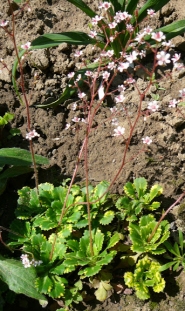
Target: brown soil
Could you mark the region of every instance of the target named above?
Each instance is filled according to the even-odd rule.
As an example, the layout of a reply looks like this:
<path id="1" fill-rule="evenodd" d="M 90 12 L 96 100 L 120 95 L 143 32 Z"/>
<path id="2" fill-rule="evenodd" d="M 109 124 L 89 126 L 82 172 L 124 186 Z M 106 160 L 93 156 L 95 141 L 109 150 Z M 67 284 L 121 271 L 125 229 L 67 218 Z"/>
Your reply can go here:
<path id="1" fill-rule="evenodd" d="M 49 52 L 39 50 L 35 51 L 25 63 L 25 76 L 30 105 L 32 124 L 41 136 L 34 143 L 35 153 L 50 157 L 50 166 L 41 169 L 39 173 L 39 182 L 51 182 L 57 185 L 64 179 L 72 176 L 85 133 L 85 125 L 81 124 L 79 129 L 71 120 L 75 116 L 83 116 L 79 101 L 75 97 L 54 109 L 34 108 L 35 105 L 54 100 L 60 96 L 68 82 L 67 74 L 77 68 L 79 61 L 73 55 L 77 47 L 62 44 L 58 47 L 49 49 Z M 159 111 L 149 115 L 144 123 L 143 115 L 139 121 L 133 135 L 127 155 L 127 162 L 111 191 L 120 193 L 125 182 L 139 176 L 145 177 L 151 185 L 156 182 L 163 186 L 164 190 L 163 208 L 165 209 L 184 191 L 185 175 L 185 152 L 184 143 L 185 125 L 184 108 L 181 113 L 175 109 L 167 107 L 170 99 L 177 98 L 180 90 L 185 88 L 185 69 L 178 72 L 173 71 L 170 79 L 167 68 L 165 71 L 158 71 L 159 80 L 158 85 L 151 88 L 144 100 L 142 110 L 146 110 L 147 102 L 151 100 L 153 94 L 159 94 L 160 107 Z M 86 31 L 88 27 L 88 20 L 83 13 L 65 0 L 31 0 L 31 12 L 24 11 L 17 16 L 16 37 L 18 46 L 37 37 L 42 34 L 74 30 Z M 123 139 L 112 136 L 114 127 L 110 124 L 112 119 L 110 108 L 115 104 L 110 96 L 101 108 L 95 118 L 89 141 L 89 182 L 96 183 L 102 180 L 112 181 L 121 166 L 125 144 Z M 125 295 L 108 299 L 105 303 L 92 306 L 91 302 L 83 310 L 111 310 L 138 311 L 165 310 L 168 304 L 169 311 L 185 310 L 185 284 L 183 280 L 184 271 L 174 278 L 167 278 L 167 285 L 165 293 L 153 296 L 151 301 L 147 302 L 140 301 L 133 295 Z M 10 76 L 5 69 L 0 74 L 0 116 L 9 111 L 16 115 L 10 127 L 20 129 L 23 137 L 15 137 L 7 141 L 9 126 L 5 127 L 1 143 L 2 147 L 14 146 L 28 149 L 29 145 L 25 138 L 26 132 L 26 112 L 25 107 L 21 106 L 13 90 Z M 172 0 L 160 13 L 160 19 L 156 19 L 155 23 L 159 26 L 178 20 L 184 19 L 185 13 L 184 0 Z M 10 69 L 15 58 L 13 46 L 2 29 L 0 29 L 0 54 Z M 131 87 L 126 92 L 126 107 L 129 111 L 131 122 L 135 119 L 139 98 L 138 91 Z M 185 40 L 183 36 L 179 36 L 174 42 L 175 47 L 172 53 L 180 52 L 182 61 L 185 56 Z M 79 166 L 76 181 L 83 183 L 85 179 L 84 163 L 82 159 Z M 136 76 L 138 88 L 143 91 L 148 85 L 141 72 Z M 2 0 L 1 14 L 2 18 L 10 20 L 7 0 Z M 83 49 L 85 59 L 93 59 L 95 52 L 90 45 Z M 153 142 L 143 153 L 143 144 L 141 139 L 146 136 L 152 137 Z M 126 128 L 126 133 L 129 129 L 126 117 L 123 113 L 118 115 L 119 123 Z M 22 187 L 14 181 L 9 182 L 9 191 Z M 97 10 L 98 1 L 86 0 L 87 4 Z M 123 76 L 119 75 L 112 87 L 123 83 Z M 3 207 L 9 208 L 4 194 L 2 203 Z M 74 102 L 77 102 L 79 108 L 75 111 L 71 109 Z M 71 123 L 71 127 L 67 131 L 65 127 L 67 123 Z M 38 79 L 34 81 L 34 74 L 38 73 Z M 6 222 L 7 212 L 2 220 Z M 149 57 L 146 64 L 150 66 Z M 178 285 L 174 282 L 177 276 Z"/>

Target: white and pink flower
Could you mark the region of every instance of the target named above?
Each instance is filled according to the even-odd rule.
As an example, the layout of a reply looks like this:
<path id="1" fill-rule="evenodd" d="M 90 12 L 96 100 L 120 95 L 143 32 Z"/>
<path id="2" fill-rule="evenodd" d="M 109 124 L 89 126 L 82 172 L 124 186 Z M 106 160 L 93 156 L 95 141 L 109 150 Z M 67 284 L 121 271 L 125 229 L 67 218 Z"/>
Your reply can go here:
<path id="1" fill-rule="evenodd" d="M 142 138 L 143 143 L 149 145 L 152 143 L 152 139 L 150 137 L 146 136 L 145 138 Z"/>
<path id="2" fill-rule="evenodd" d="M 118 137 L 119 136 L 123 136 L 125 132 L 125 128 L 120 126 L 118 126 L 115 130 L 114 128 L 114 132 L 113 136 Z"/>

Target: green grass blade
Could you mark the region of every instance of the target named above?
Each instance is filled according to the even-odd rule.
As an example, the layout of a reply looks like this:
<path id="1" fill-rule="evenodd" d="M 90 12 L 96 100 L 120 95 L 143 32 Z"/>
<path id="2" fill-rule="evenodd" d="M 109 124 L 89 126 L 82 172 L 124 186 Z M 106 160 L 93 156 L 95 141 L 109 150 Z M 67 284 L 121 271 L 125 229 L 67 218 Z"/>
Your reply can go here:
<path id="1" fill-rule="evenodd" d="M 140 22 L 147 16 L 147 9 L 152 9 L 156 11 L 156 12 L 160 10 L 163 6 L 169 2 L 171 0 L 148 0 L 143 7 L 139 10 L 138 17 L 137 21 Z"/>
<path id="2" fill-rule="evenodd" d="M 76 31 L 71 32 L 65 32 L 61 33 L 45 34 L 40 36 L 31 42 L 31 49 L 40 49 L 58 46 L 60 44 L 64 42 L 75 45 L 82 45 L 95 44 L 96 42 L 97 41 L 89 37 L 86 33 L 78 31 Z"/>
<path id="3" fill-rule="evenodd" d="M 159 28 L 156 30 L 155 29 L 155 33 L 157 31 L 161 31 L 166 35 L 166 39 L 169 40 L 176 36 L 181 34 L 185 32 L 185 20 L 179 20 L 181 21 L 177 21 L 170 24 L 166 26 Z"/>
<path id="4" fill-rule="evenodd" d="M 16 93 L 19 98 L 20 103 L 23 104 L 23 102 L 19 92 L 18 87 L 16 81 L 16 73 L 19 62 L 18 63 L 18 58 L 16 58 L 16 60 L 14 62 L 12 69 L 12 82 L 14 89 Z M 26 50 L 22 50 L 19 54 L 19 55 L 20 60 L 27 51 Z"/>
<path id="5" fill-rule="evenodd" d="M 184 244 L 183 241 L 184 243 L 183 238 L 183 234 L 181 230 L 179 230 L 178 234 L 179 232 L 179 243 L 181 251 L 182 256 L 183 254 L 183 248 Z"/>
<path id="6" fill-rule="evenodd" d="M 85 3 L 81 0 L 66 0 L 69 2 L 73 4 L 80 9 L 87 15 L 92 18 L 93 17 L 97 15 L 97 14 L 86 5 L 86 3 Z"/>
<path id="7" fill-rule="evenodd" d="M 121 12 L 125 11 L 126 0 L 110 0 L 110 1 L 112 4 L 114 8 L 114 12 L 123 11 Z"/>
<path id="8" fill-rule="evenodd" d="M 140 0 L 129 0 L 127 6 L 126 7 L 126 11 L 130 14 L 132 15 L 136 8 L 139 1 Z"/>

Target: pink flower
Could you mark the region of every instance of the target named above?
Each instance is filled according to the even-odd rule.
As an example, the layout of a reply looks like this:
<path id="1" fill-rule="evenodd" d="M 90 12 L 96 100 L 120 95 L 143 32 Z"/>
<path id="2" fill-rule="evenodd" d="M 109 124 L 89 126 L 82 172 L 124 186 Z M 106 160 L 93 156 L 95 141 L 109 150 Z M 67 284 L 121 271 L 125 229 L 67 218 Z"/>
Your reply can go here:
<path id="1" fill-rule="evenodd" d="M 110 62 L 110 64 L 109 62 L 107 68 L 111 69 L 112 71 L 115 67 L 116 69 L 116 64 L 114 62 Z"/>
<path id="2" fill-rule="evenodd" d="M 150 27 L 148 25 L 145 29 L 144 27 L 144 34 L 152 34 L 150 33 L 154 30 Z"/>
<path id="3" fill-rule="evenodd" d="M 80 118 L 75 116 L 72 120 L 72 121 L 78 123 L 76 122 L 80 122 L 81 119 Z"/>
<path id="4" fill-rule="evenodd" d="M 131 84 L 136 82 L 136 80 L 135 79 L 130 77 L 131 78 L 129 78 L 125 81 L 127 84 Z"/>
<path id="5" fill-rule="evenodd" d="M 115 97 L 116 104 L 117 103 L 119 103 L 124 101 L 125 97 L 121 94 Z"/>
<path id="6" fill-rule="evenodd" d="M 2 20 L 0 23 L 1 28 L 2 27 L 6 27 L 8 25 L 9 21 Z"/>
<path id="7" fill-rule="evenodd" d="M 175 63 L 174 64 L 174 69 L 178 70 L 182 70 L 180 69 L 184 68 L 184 64 L 182 63 L 177 62 Z"/>
<path id="8" fill-rule="evenodd" d="M 143 37 L 145 36 L 145 33 L 138 33 L 134 40 L 140 43 L 143 41 Z"/>
<path id="9" fill-rule="evenodd" d="M 141 58 L 146 57 L 146 51 L 145 50 L 141 50 L 141 52 L 139 54 L 140 58 L 143 59 Z"/>
<path id="10" fill-rule="evenodd" d="M 120 92 L 124 92 L 125 90 L 126 89 L 124 85 L 122 84 L 123 85 L 118 85 L 118 91 Z"/>
<path id="11" fill-rule="evenodd" d="M 125 128 L 124 128 L 120 126 L 119 126 L 115 129 L 114 130 L 115 133 L 112 135 L 116 137 L 124 135 L 125 132 Z"/>
<path id="12" fill-rule="evenodd" d="M 97 15 L 93 18 L 92 19 L 92 23 L 93 25 L 97 25 L 98 23 L 103 17 Z"/>
<path id="13" fill-rule="evenodd" d="M 26 139 L 31 140 L 35 137 L 40 137 L 40 135 L 34 130 L 31 131 L 26 134 Z"/>
<path id="14" fill-rule="evenodd" d="M 152 139 L 150 137 L 146 136 L 145 138 L 142 138 L 143 143 L 149 145 L 152 143 Z"/>
<path id="15" fill-rule="evenodd" d="M 76 73 L 72 72 L 68 74 L 68 78 L 73 78 L 75 74 Z"/>
<path id="16" fill-rule="evenodd" d="M 78 92 L 78 96 L 81 100 L 82 99 L 87 95 L 83 92 L 79 93 Z"/>
<path id="17" fill-rule="evenodd" d="M 134 31 L 134 27 L 130 24 L 127 24 L 126 27 L 127 31 L 132 32 Z"/>
<path id="18" fill-rule="evenodd" d="M 85 75 L 91 77 L 93 74 L 93 72 L 88 70 L 85 72 Z"/>
<path id="19" fill-rule="evenodd" d="M 175 63 L 180 60 L 181 54 L 179 54 L 175 53 L 173 57 L 170 59 L 174 62 L 172 63 Z"/>
<path id="20" fill-rule="evenodd" d="M 68 130 L 70 128 L 70 124 L 68 122 L 65 127 L 65 130 Z"/>
<path id="21" fill-rule="evenodd" d="M 81 51 L 77 50 L 74 55 L 75 57 L 79 57 L 84 53 Z"/>
<path id="22" fill-rule="evenodd" d="M 181 89 L 183 90 L 179 90 L 179 94 L 180 92 L 179 97 L 185 97 L 185 88 Z"/>
<path id="23" fill-rule="evenodd" d="M 117 25 L 117 23 L 115 22 L 113 22 L 109 24 L 108 25 L 110 29 L 114 29 Z"/>
<path id="24" fill-rule="evenodd" d="M 155 16 L 156 14 L 154 10 L 152 9 L 148 9 L 147 12 L 147 14 L 151 17 Z"/>
<path id="25" fill-rule="evenodd" d="M 81 81 L 80 80 L 82 77 L 82 75 L 80 74 L 78 74 L 76 79 L 75 82 Z"/>
<path id="26" fill-rule="evenodd" d="M 118 119 L 117 118 L 113 118 L 111 122 L 113 126 L 118 126 Z"/>
<path id="27" fill-rule="evenodd" d="M 114 51 L 112 50 L 108 50 L 106 53 L 107 58 L 108 57 L 112 57 L 114 55 Z"/>
<path id="28" fill-rule="evenodd" d="M 151 112 L 156 112 L 158 110 L 159 106 L 157 101 L 155 100 L 151 102 L 150 101 L 147 107 Z"/>
<path id="29" fill-rule="evenodd" d="M 137 59 L 138 53 L 135 51 L 134 50 L 131 54 L 127 55 L 126 54 L 126 59 L 130 64 L 134 62 L 133 61 Z"/>
<path id="30" fill-rule="evenodd" d="M 174 45 L 173 45 L 171 40 L 169 41 L 165 42 L 167 41 L 162 42 L 162 46 L 169 47 L 174 47 Z"/>
<path id="31" fill-rule="evenodd" d="M 100 2 L 99 8 L 101 9 L 108 10 L 111 6 L 112 5 L 108 2 L 102 2 L 101 4 Z"/>
<path id="32" fill-rule="evenodd" d="M 110 75 L 111 74 L 107 71 L 103 72 L 102 76 L 105 81 L 107 81 Z"/>
<path id="33" fill-rule="evenodd" d="M 86 124 L 88 124 L 88 123 L 87 119 L 82 118 L 81 121 L 82 122 Z"/>
<path id="34" fill-rule="evenodd" d="M 72 104 L 72 109 L 74 112 L 77 108 L 77 103 L 76 102 Z"/>
<path id="35" fill-rule="evenodd" d="M 133 16 L 130 15 L 126 12 L 116 12 L 116 15 L 114 16 L 114 20 L 118 23 L 124 20 L 129 19 Z"/>
<path id="36" fill-rule="evenodd" d="M 179 101 L 175 100 L 177 99 L 174 99 L 170 100 L 169 104 L 169 108 L 175 108 Z"/>
<path id="37" fill-rule="evenodd" d="M 22 49 L 28 50 L 30 48 L 31 44 L 31 42 L 28 42 L 22 45 L 21 46 Z"/>
<path id="38" fill-rule="evenodd" d="M 170 54 L 165 52 L 166 51 L 160 51 L 162 52 L 158 52 L 156 57 L 158 60 L 158 65 L 162 66 L 168 64 L 166 63 L 170 63 L 169 57 L 170 59 Z"/>
<path id="39" fill-rule="evenodd" d="M 89 37 L 94 38 L 97 36 L 97 32 L 95 31 L 90 31 Z"/>
<path id="40" fill-rule="evenodd" d="M 120 62 L 118 66 L 118 71 L 123 72 L 123 70 L 127 69 L 129 66 L 130 65 L 129 62 Z"/>
<path id="41" fill-rule="evenodd" d="M 103 99 L 105 95 L 103 84 L 101 82 L 101 84 L 98 89 L 98 94 L 99 100 Z"/>
<path id="42" fill-rule="evenodd" d="M 116 114 L 117 110 L 118 110 L 116 106 L 115 106 L 111 108 L 110 109 L 110 110 L 112 114 Z"/>
<path id="43" fill-rule="evenodd" d="M 158 42 L 162 42 L 161 41 L 166 39 L 165 34 L 164 36 L 163 32 L 159 31 L 160 32 L 152 33 L 152 34 L 151 38 Z"/>

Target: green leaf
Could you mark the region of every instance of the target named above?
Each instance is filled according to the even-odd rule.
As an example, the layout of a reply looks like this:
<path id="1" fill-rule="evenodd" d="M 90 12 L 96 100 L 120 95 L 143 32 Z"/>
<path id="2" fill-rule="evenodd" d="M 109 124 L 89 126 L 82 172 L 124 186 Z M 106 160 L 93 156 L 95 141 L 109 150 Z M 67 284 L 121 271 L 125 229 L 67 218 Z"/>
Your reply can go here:
<path id="1" fill-rule="evenodd" d="M 21 166 L 15 166 L 13 167 L 7 168 L 6 170 L 1 173 L 0 174 L 0 180 L 2 179 L 6 179 L 18 176 L 24 174 L 28 173 L 33 171 L 33 169 L 29 167 Z"/>
<path id="2" fill-rule="evenodd" d="M 28 166 L 33 165 L 32 161 L 32 157 L 30 152 L 26 150 L 18 148 L 4 148 L 0 149 L 0 166 L 6 165 L 24 166 Z M 48 159 L 44 157 L 39 155 L 35 155 L 35 160 L 37 164 L 49 164 L 49 160 Z"/>
<path id="3" fill-rule="evenodd" d="M 111 290 L 112 288 L 113 287 L 109 284 L 104 283 L 106 282 L 101 281 L 98 288 L 95 292 L 94 294 L 95 294 L 97 300 L 101 301 L 105 301 L 108 297 L 108 290 Z M 108 285 L 108 287 L 105 286 Z"/>
<path id="4" fill-rule="evenodd" d="M 130 14 L 132 15 L 136 8 L 139 1 L 140 0 L 131 0 L 127 1 L 126 11 Z"/>
<path id="5" fill-rule="evenodd" d="M 54 286 L 50 292 L 48 293 L 50 297 L 55 298 L 59 298 L 63 296 L 64 296 L 65 290 L 65 284 L 67 284 L 68 283 L 66 279 L 58 276 L 56 276 L 52 278 L 54 283 Z"/>
<path id="6" fill-rule="evenodd" d="M 110 0 L 110 1 L 112 4 L 114 8 L 114 12 L 123 11 L 121 12 L 125 11 L 125 6 L 126 0 Z"/>
<path id="7" fill-rule="evenodd" d="M 102 249 L 104 238 L 104 234 L 99 230 L 97 230 L 95 236 L 94 235 L 94 240 L 93 247 L 95 243 L 96 247 L 96 253 L 94 248 L 94 255 L 97 256 L 100 252 Z"/>
<path id="8" fill-rule="evenodd" d="M 96 266 L 91 267 L 87 267 L 84 269 L 79 271 L 78 274 L 79 275 L 81 275 L 85 277 L 90 277 L 95 275 L 101 270 L 102 266 L 100 265 L 99 267 L 98 263 Z"/>
<path id="9" fill-rule="evenodd" d="M 137 178 L 135 179 L 133 184 L 134 184 L 136 190 L 139 198 L 140 198 L 145 194 L 147 187 L 147 182 L 145 178 L 141 177 L 142 178 Z"/>
<path id="10" fill-rule="evenodd" d="M 114 218 L 115 214 L 113 211 L 108 211 L 106 212 L 105 212 L 103 216 L 100 220 L 100 223 L 103 225 L 107 225 L 111 223 Z"/>
<path id="11" fill-rule="evenodd" d="M 44 34 L 32 41 L 31 45 L 31 49 L 40 49 L 58 46 L 60 44 L 64 42 L 75 45 L 82 45 L 95 44 L 96 42 L 97 41 L 89 37 L 86 33 L 78 31 L 74 32 L 66 32 L 60 33 Z"/>
<path id="12" fill-rule="evenodd" d="M 79 245 L 78 241 L 74 240 L 68 240 L 67 243 L 68 247 L 72 250 L 74 251 L 78 251 L 79 249 Z"/>
<path id="13" fill-rule="evenodd" d="M 64 264 L 60 264 L 62 265 L 59 265 L 50 269 L 50 273 L 54 274 L 61 275 L 64 273 L 66 266 L 65 268 Z"/>
<path id="14" fill-rule="evenodd" d="M 185 31 L 185 20 L 179 20 L 181 21 L 177 21 L 163 27 L 156 29 L 155 32 L 162 31 L 166 36 L 166 40 L 169 40 L 177 36 L 178 35 L 183 34 Z"/>
<path id="15" fill-rule="evenodd" d="M 80 9 L 87 15 L 92 18 L 95 17 L 96 13 L 92 10 L 81 0 L 66 0 L 69 2 L 73 4 Z"/>
<path id="16" fill-rule="evenodd" d="M 84 235 L 80 240 L 79 245 L 80 249 L 84 254 L 88 254 L 89 248 L 89 242 L 90 244 L 89 239 L 89 233 L 87 230 Z"/>
<path id="17" fill-rule="evenodd" d="M 135 189 L 132 183 L 131 182 L 127 182 L 124 187 L 124 191 L 126 195 L 132 199 L 136 199 Z"/>
<path id="18" fill-rule="evenodd" d="M 116 232 L 110 239 L 109 243 L 108 244 L 107 249 L 111 248 L 117 244 L 120 240 L 121 239 L 123 239 L 123 235 L 120 233 Z"/>
<path id="19" fill-rule="evenodd" d="M 107 196 L 107 192 L 106 194 L 108 187 L 109 187 L 109 183 L 105 181 L 100 182 L 97 186 L 96 186 L 94 190 L 94 194 L 95 198 L 98 198 L 99 199 L 99 203 L 103 204 L 105 201 Z M 105 192 L 105 195 L 102 194 L 104 194 Z"/>
<path id="20" fill-rule="evenodd" d="M 137 21 L 139 24 L 147 15 L 147 9 L 152 9 L 156 11 L 156 12 L 160 10 L 163 6 L 167 4 L 170 0 L 148 0 L 142 7 L 139 11 Z"/>
<path id="21" fill-rule="evenodd" d="M 163 192 L 163 188 L 161 186 L 157 185 L 153 185 L 151 189 L 150 190 L 150 194 L 149 192 L 150 196 L 150 201 L 151 201 L 157 196 L 161 195 Z"/>
<path id="22" fill-rule="evenodd" d="M 34 268 L 33 267 L 29 268 L 25 268 L 20 261 L 19 261 L 12 259 L 6 259 L 1 256 L 0 257 L 0 275 L 2 280 L 8 285 L 11 290 L 19 294 L 23 294 L 27 296 L 38 300 L 40 299 L 46 301 L 46 298 L 41 294 L 37 291 L 34 285 L 36 277 L 36 273 Z"/>
<path id="23" fill-rule="evenodd" d="M 54 285 L 52 280 L 49 276 L 46 276 L 42 277 L 38 277 L 35 282 L 35 285 L 39 292 L 43 293 L 44 294 L 48 294 L 50 292 Z"/>
<path id="24" fill-rule="evenodd" d="M 173 262 L 169 262 L 163 265 L 159 268 L 159 271 L 162 272 L 168 269 L 174 265 L 176 263 L 172 261 Z"/>
<path id="25" fill-rule="evenodd" d="M 178 255 L 171 244 L 167 241 L 165 241 L 164 244 L 168 251 L 172 253 L 173 255 L 178 256 Z"/>
<path id="26" fill-rule="evenodd" d="M 6 179 L 1 179 L 0 182 L 0 195 L 5 191 L 7 183 L 8 180 Z"/>

